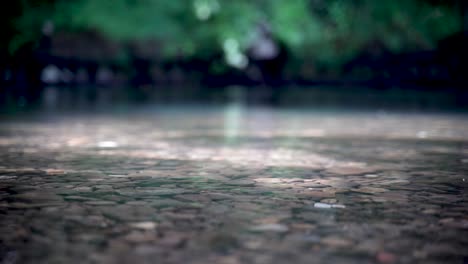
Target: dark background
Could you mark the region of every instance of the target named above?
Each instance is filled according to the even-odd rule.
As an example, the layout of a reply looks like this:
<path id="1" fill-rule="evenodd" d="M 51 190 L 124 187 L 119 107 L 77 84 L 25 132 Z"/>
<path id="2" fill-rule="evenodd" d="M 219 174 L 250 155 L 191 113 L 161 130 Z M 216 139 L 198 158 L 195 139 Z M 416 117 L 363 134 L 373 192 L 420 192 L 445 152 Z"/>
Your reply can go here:
<path id="1" fill-rule="evenodd" d="M 0 45 L 1 99 L 2 109 L 15 109 L 28 106 L 54 104 L 94 106 L 103 102 L 179 101 L 218 102 L 241 97 L 251 101 L 277 105 L 343 105 L 388 107 L 397 105 L 464 108 L 467 103 L 467 50 L 468 8 L 465 1 L 420 0 L 392 1 L 355 0 L 349 1 L 331 0 L 252 1 L 192 0 L 121 0 L 107 1 L 85 0 L 23 0 L 3 4 L 0 16 L 2 28 Z"/>

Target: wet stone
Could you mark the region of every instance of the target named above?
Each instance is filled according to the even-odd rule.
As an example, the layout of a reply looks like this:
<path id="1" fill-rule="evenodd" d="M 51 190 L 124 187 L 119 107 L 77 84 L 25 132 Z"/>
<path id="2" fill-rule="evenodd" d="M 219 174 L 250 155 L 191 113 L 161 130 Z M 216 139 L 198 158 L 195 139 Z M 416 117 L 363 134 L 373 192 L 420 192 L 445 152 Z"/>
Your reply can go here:
<path id="1" fill-rule="evenodd" d="M 17 209 L 40 208 L 47 207 L 52 207 L 60 205 L 60 203 L 29 203 L 17 202 L 13 202 L 11 203 L 0 203 L 0 207 L 6 208 Z"/>
<path id="2" fill-rule="evenodd" d="M 17 176 L 9 175 L 0 175 L 0 181 L 12 180 L 17 178 Z"/>
<path id="3" fill-rule="evenodd" d="M 154 242 L 157 238 L 156 234 L 150 232 L 138 231 L 132 231 L 124 237 L 125 240 L 132 243 L 139 243 Z"/>
<path id="4" fill-rule="evenodd" d="M 86 202 L 85 203 L 85 204 L 92 205 L 100 206 L 101 205 L 105 206 L 108 205 L 115 205 L 116 203 L 112 201 L 88 201 Z"/>
<path id="5" fill-rule="evenodd" d="M 34 203 L 41 202 L 54 201 L 58 201 L 62 200 L 62 198 L 56 194 L 45 192 L 35 191 L 31 191 L 33 192 L 26 192 L 22 193 L 12 196 L 14 199 L 21 200 L 29 201 Z"/>
<path id="6" fill-rule="evenodd" d="M 336 190 L 331 191 L 329 190 L 322 190 L 318 191 L 312 190 L 311 191 L 307 190 L 302 192 L 301 191 L 300 195 L 307 198 L 314 199 L 314 200 L 316 199 L 320 200 L 326 198 L 335 198 L 336 196 Z"/>
<path id="7" fill-rule="evenodd" d="M 127 191 L 128 192 L 123 191 L 119 191 L 117 192 L 123 195 L 133 195 L 131 196 L 138 195 L 145 196 L 149 195 L 154 196 L 171 196 L 184 193 L 187 193 L 188 191 L 184 189 L 168 189 L 142 188 L 135 188 L 135 190 Z"/>
<path id="8" fill-rule="evenodd" d="M 319 241 L 323 244 L 329 247 L 339 248 L 344 247 L 349 247 L 353 245 L 353 241 L 350 240 L 346 238 L 340 237 L 330 236 L 328 237 L 323 238 Z"/>
<path id="9" fill-rule="evenodd" d="M 283 233 L 281 232 L 286 232 L 290 229 L 285 225 L 279 224 L 261 224 L 263 225 L 258 225 L 250 227 L 249 230 L 257 232 L 276 232 Z"/>
<path id="10" fill-rule="evenodd" d="M 388 190 L 389 189 L 374 187 L 361 187 L 359 188 L 351 189 L 351 191 L 360 193 L 373 194 L 387 192 Z"/>
<path id="11" fill-rule="evenodd" d="M 213 235 L 209 240 L 209 245 L 217 252 L 222 254 L 226 254 L 230 251 L 239 247 L 240 243 L 238 239 L 234 236 L 229 234 L 220 233 L 220 234 Z"/>
<path id="12" fill-rule="evenodd" d="M 68 196 L 64 196 L 64 200 L 69 201 L 94 201 L 98 200 L 96 198 L 80 196 L 70 195 Z"/>
<path id="13" fill-rule="evenodd" d="M 91 187 L 83 186 L 81 187 L 77 187 L 72 189 L 73 191 L 80 192 L 91 192 L 93 189 Z"/>
<path id="14" fill-rule="evenodd" d="M 61 175 L 67 173 L 64 170 L 60 169 L 46 169 L 45 171 L 47 175 Z"/>
<path id="15" fill-rule="evenodd" d="M 157 226 L 158 225 L 154 222 L 136 222 L 134 223 L 130 223 L 129 225 L 134 228 L 138 229 L 147 230 L 152 230 L 156 228 Z"/>
<path id="16" fill-rule="evenodd" d="M 193 202 L 206 203 L 204 204 L 211 202 L 211 200 L 209 197 L 202 195 L 192 194 L 188 194 L 186 195 L 178 195 L 174 196 L 175 199 L 185 201 Z"/>
<path id="17" fill-rule="evenodd" d="M 327 169 L 327 172 L 331 174 L 344 175 L 342 176 L 353 175 L 358 175 L 367 174 L 375 172 L 375 169 L 373 168 L 362 165 L 346 165 L 342 166 L 338 165 L 340 166 L 334 166 L 330 168 Z"/>

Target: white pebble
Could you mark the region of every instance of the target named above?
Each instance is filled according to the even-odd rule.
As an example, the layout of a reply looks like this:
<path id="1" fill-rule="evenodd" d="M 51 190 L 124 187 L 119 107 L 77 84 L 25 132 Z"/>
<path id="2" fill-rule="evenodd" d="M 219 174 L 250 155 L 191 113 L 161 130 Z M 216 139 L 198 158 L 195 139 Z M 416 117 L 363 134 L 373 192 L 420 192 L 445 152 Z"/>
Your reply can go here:
<path id="1" fill-rule="evenodd" d="M 135 228 L 146 230 L 151 230 L 156 228 L 157 226 L 157 224 L 153 222 L 138 222 L 136 223 L 132 223 L 129 225 Z"/>
<path id="2" fill-rule="evenodd" d="M 346 208 L 346 206 L 341 204 L 335 204 L 331 206 L 334 208 L 342 208 L 340 209 Z"/>
<path id="3" fill-rule="evenodd" d="M 318 202 L 320 203 L 315 203 L 314 206 L 316 208 L 330 209 L 331 208 L 338 208 L 342 209 L 347 207 L 346 206 L 341 204 L 332 204 L 322 203 Z"/>
<path id="4" fill-rule="evenodd" d="M 118 146 L 117 142 L 113 141 L 101 141 L 97 143 L 98 147 L 103 148 L 116 148 Z"/>
<path id="5" fill-rule="evenodd" d="M 332 208 L 332 205 L 324 203 L 315 203 L 314 206 L 316 208 L 324 208 L 329 209 L 327 208 Z"/>

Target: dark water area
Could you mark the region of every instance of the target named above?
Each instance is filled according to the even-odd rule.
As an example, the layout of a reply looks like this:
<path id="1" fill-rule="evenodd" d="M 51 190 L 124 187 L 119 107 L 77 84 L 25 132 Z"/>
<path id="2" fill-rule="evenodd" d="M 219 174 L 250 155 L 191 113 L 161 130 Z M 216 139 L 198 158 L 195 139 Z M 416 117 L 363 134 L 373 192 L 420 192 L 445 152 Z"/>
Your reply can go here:
<path id="1" fill-rule="evenodd" d="M 380 88 L 363 86 L 359 87 L 342 85 L 338 86 L 300 86 L 268 87 L 264 86 L 246 87 L 241 86 L 213 87 L 186 86 L 55 86 L 32 88 L 37 92 L 24 94 L 20 91 L 12 89 L 6 89 L 0 98 L 0 112 L 6 115 L 13 113 L 30 112 L 77 112 L 112 111 L 112 109 L 124 109 L 128 108 L 175 104 L 180 105 L 186 104 L 191 105 L 218 106 L 231 102 L 242 102 L 249 105 L 258 105 L 283 108 L 295 108 L 337 110 L 341 109 L 372 110 L 423 111 L 438 111 L 465 112 L 468 108 L 468 92 L 458 89 L 436 89 Z"/>

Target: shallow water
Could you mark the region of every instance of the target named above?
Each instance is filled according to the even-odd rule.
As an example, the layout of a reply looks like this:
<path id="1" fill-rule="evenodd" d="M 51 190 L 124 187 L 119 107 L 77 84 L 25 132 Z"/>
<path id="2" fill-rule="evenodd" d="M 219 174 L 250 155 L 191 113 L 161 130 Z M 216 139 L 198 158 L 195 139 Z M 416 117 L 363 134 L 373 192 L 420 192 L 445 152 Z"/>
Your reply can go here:
<path id="1" fill-rule="evenodd" d="M 41 114 L 4 119 L 0 124 L 0 257 L 4 263 L 322 263 L 463 263 L 468 261 L 468 116 L 462 114 L 292 110 L 248 107 L 241 104 L 230 104 L 223 107 L 162 107 L 94 114 Z"/>

